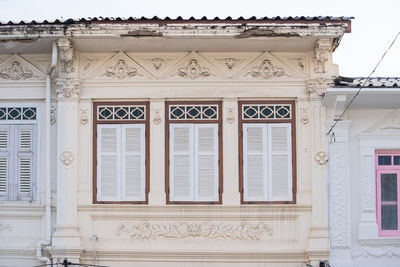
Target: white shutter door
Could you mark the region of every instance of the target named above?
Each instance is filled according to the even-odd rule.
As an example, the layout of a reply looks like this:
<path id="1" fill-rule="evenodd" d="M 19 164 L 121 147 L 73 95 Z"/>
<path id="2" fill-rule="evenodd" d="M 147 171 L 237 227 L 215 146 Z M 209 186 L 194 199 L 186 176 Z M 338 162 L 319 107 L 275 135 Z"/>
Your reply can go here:
<path id="1" fill-rule="evenodd" d="M 10 158 L 10 126 L 6 125 L 0 125 L 0 200 L 7 200 L 9 197 L 9 191 L 8 180 L 11 175 L 9 172 Z"/>
<path id="2" fill-rule="evenodd" d="M 116 201 L 121 200 L 120 180 L 121 156 L 121 125 L 98 125 L 97 131 L 98 135 L 97 140 L 97 197 L 98 201 Z"/>
<path id="3" fill-rule="evenodd" d="M 219 187 L 218 170 L 218 124 L 195 124 L 195 149 L 194 153 L 195 159 L 195 175 L 194 179 L 195 189 L 195 201 L 218 201 L 219 197 L 218 192 Z"/>
<path id="4" fill-rule="evenodd" d="M 122 200 L 129 201 L 145 201 L 145 124 L 134 124 L 128 125 L 126 124 L 122 126 Z"/>
<path id="5" fill-rule="evenodd" d="M 35 184 L 34 155 L 35 151 L 34 146 L 34 125 L 16 125 L 17 141 L 17 180 L 16 178 L 17 186 L 17 200 L 32 200 Z"/>
<path id="6" fill-rule="evenodd" d="M 277 123 L 275 124 L 269 124 L 269 150 L 268 152 L 270 165 L 269 174 L 269 182 L 270 186 L 269 190 L 270 196 L 270 200 L 275 201 L 288 201 L 292 200 L 292 185 L 291 142 L 291 123 Z"/>
<path id="7" fill-rule="evenodd" d="M 267 147 L 267 133 L 265 124 L 260 124 L 251 123 L 247 124 L 243 124 L 243 179 L 244 201 L 265 201 L 268 197 L 268 193 L 266 180 L 267 168 L 267 159 L 266 155 Z"/>
<path id="8" fill-rule="evenodd" d="M 170 201 L 190 201 L 194 200 L 193 173 L 193 125 L 187 124 L 170 124 L 170 186 Z"/>

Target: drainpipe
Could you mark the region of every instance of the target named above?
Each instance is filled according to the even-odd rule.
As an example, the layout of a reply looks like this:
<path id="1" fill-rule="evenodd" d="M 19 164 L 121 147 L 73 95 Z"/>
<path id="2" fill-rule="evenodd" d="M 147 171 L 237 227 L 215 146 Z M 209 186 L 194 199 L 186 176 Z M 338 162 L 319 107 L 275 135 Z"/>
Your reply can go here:
<path id="1" fill-rule="evenodd" d="M 50 265 L 50 259 L 42 255 L 42 246 L 46 246 L 50 245 L 51 239 L 51 168 L 50 155 L 51 151 L 50 147 L 51 145 L 50 136 L 51 132 L 50 125 L 51 101 L 51 90 L 50 85 L 51 79 L 51 75 L 53 71 L 57 64 L 57 49 L 56 42 L 53 42 L 52 47 L 52 58 L 51 65 L 47 71 L 46 80 L 46 95 L 45 104 L 46 108 L 45 121 L 45 156 L 46 154 L 45 163 L 45 174 L 46 178 L 45 199 L 45 240 L 40 240 L 37 244 L 36 255 L 38 260 L 47 262 L 45 263 Z"/>

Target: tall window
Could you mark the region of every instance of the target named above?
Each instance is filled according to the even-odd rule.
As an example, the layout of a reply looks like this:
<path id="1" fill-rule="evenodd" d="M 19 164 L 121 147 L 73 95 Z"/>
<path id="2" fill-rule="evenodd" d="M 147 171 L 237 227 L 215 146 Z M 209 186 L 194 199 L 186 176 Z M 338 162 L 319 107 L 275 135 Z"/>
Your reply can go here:
<path id="1" fill-rule="evenodd" d="M 239 118 L 240 180 L 241 202 L 245 204 L 258 203 L 295 203 L 296 186 L 295 147 L 295 124 L 294 101 L 277 101 L 273 102 L 265 101 L 243 101 L 239 103 Z"/>
<path id="2" fill-rule="evenodd" d="M 167 179 L 166 183 L 167 199 L 167 203 L 177 203 L 181 204 L 186 203 L 198 204 L 203 203 L 221 203 L 222 177 L 222 170 L 221 163 L 222 153 L 221 102 L 166 102 L 166 169 Z"/>
<path id="3" fill-rule="evenodd" d="M 400 236 L 400 162 L 400 150 L 395 150 L 391 151 L 387 150 L 376 150 L 376 162 L 377 208 L 377 217 L 379 229 L 379 236 Z"/>
<path id="4" fill-rule="evenodd" d="M 96 133 L 94 139 L 94 175 L 94 203 L 108 203 L 113 202 L 122 203 L 147 203 L 148 199 L 149 163 L 149 149 L 148 102 L 109 103 L 101 103 L 99 102 L 94 104 L 94 132 Z"/>
<path id="5" fill-rule="evenodd" d="M 0 107 L 0 200 L 24 200 L 31 201 L 36 199 L 36 187 L 38 147 L 38 129 L 37 125 L 38 121 L 38 107 L 34 106 L 16 106 L 4 106 Z"/>

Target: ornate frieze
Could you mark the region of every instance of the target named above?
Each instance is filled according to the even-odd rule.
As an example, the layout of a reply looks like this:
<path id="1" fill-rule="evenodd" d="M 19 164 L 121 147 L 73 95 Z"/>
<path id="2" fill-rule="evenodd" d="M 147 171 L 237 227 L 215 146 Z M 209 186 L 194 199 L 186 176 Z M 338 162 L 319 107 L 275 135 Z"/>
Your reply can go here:
<path id="1" fill-rule="evenodd" d="M 279 77 L 283 76 L 286 72 L 281 68 L 274 65 L 272 63 L 269 59 L 266 59 L 262 61 L 260 65 L 253 68 L 246 75 L 250 75 L 255 78 L 260 78 L 267 79 Z"/>
<path id="2" fill-rule="evenodd" d="M 326 71 L 326 62 L 328 61 L 329 57 L 331 43 L 329 39 L 320 39 L 317 43 L 315 48 L 314 51 L 314 59 L 313 57 L 314 63 L 314 72 L 317 73 L 325 73 Z"/>
<path id="3" fill-rule="evenodd" d="M 68 151 L 65 151 L 61 153 L 60 158 L 61 162 L 66 166 L 70 166 L 68 165 L 72 164 L 73 160 L 74 160 L 74 156 L 72 152 Z"/>
<path id="4" fill-rule="evenodd" d="M 17 80 L 32 78 L 33 74 L 34 73 L 30 70 L 25 69 L 25 71 L 22 67 L 18 61 L 14 61 L 10 66 L 0 71 L 0 77 L 4 79 Z"/>
<path id="5" fill-rule="evenodd" d="M 105 76 L 116 79 L 124 79 L 132 77 L 139 75 L 136 68 L 129 66 L 128 65 L 125 61 L 126 60 L 121 59 L 116 62 L 115 65 L 111 66 L 107 68 L 105 73 L 102 74 L 102 76 Z"/>
<path id="6" fill-rule="evenodd" d="M 68 98 L 71 97 L 78 97 L 80 93 L 81 86 L 79 81 L 76 79 L 71 78 L 67 78 L 63 79 L 59 78 L 60 79 L 56 79 L 56 92 L 59 98 L 60 97 Z"/>
<path id="7" fill-rule="evenodd" d="M 272 229 L 268 224 L 261 222 L 254 224 L 244 221 L 239 224 L 202 222 L 200 223 L 190 222 L 192 223 L 183 222 L 165 223 L 161 224 L 157 223 L 143 222 L 134 224 L 132 223 L 123 223 L 119 225 L 118 231 L 119 233 L 124 232 L 130 235 L 131 239 L 148 239 L 171 238 L 181 239 L 184 238 L 220 238 L 236 240 L 258 240 L 263 238 L 267 235 L 271 236 L 273 233 Z"/>
<path id="8" fill-rule="evenodd" d="M 70 73 L 75 71 L 73 64 L 74 58 L 74 54 L 71 42 L 68 38 L 59 38 L 57 42 L 58 47 L 60 52 L 60 58 L 63 63 L 63 66 L 62 71 L 66 73 Z"/>
<path id="9" fill-rule="evenodd" d="M 185 66 L 178 69 L 178 75 L 184 78 L 193 79 L 204 77 L 214 76 L 207 67 L 203 66 L 200 65 L 196 59 L 191 59 Z"/>

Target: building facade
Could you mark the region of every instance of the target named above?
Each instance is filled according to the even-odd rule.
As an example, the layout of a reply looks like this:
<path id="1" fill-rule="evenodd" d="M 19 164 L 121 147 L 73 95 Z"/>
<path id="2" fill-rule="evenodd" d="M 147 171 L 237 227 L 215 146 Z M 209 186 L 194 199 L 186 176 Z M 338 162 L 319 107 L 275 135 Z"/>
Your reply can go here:
<path id="1" fill-rule="evenodd" d="M 337 66 L 332 63 L 332 55 L 344 33 L 350 31 L 350 18 L 315 17 L 226 19 L 101 19 L 0 24 L 0 198 L 0 260 L 2 266 L 27 266 L 60 261 L 66 258 L 73 262 L 111 266 L 202 266 L 227 265 L 260 266 L 300 266 L 305 263 L 317 264 L 329 258 L 329 238 L 327 193 L 327 151 L 325 133 L 325 108 L 322 103 L 324 93 L 338 74 Z"/>
<path id="2" fill-rule="evenodd" d="M 340 77 L 337 81 L 335 86 L 328 89 L 324 98 L 324 104 L 327 108 L 328 119 L 327 132 L 335 125 L 329 139 L 329 198 L 331 250 L 331 265 L 336 266 L 398 266 L 400 262 L 400 254 L 399 215 L 398 206 L 399 196 L 400 124 L 399 108 L 400 94 L 400 78 L 394 78 L 344 78 Z M 340 116 L 353 97 L 361 89 L 361 93 L 355 98 L 351 107 L 341 119 Z"/>

